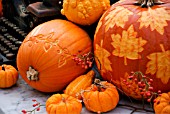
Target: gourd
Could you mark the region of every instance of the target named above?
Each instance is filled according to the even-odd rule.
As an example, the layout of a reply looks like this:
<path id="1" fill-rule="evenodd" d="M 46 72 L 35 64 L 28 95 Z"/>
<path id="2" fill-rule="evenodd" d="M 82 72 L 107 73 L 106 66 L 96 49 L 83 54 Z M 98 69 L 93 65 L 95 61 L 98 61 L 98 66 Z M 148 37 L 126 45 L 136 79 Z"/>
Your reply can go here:
<path id="1" fill-rule="evenodd" d="M 81 90 L 83 90 L 90 86 L 92 85 L 90 84 L 92 84 L 95 73 L 94 70 L 90 70 L 87 74 L 84 74 L 80 76 L 75 79 L 68 85 L 64 91 L 64 93 L 72 96 L 79 99 L 82 99 L 81 94 Z"/>
<path id="2" fill-rule="evenodd" d="M 61 9 L 61 14 L 66 16 L 67 19 L 77 24 L 84 25 L 90 25 L 96 22 L 104 12 L 106 10 L 110 7 L 110 0 L 82 0 L 84 1 L 80 0 L 63 0 L 63 9 Z"/>
<path id="3" fill-rule="evenodd" d="M 81 102 L 77 99 L 69 95 L 65 94 L 55 94 L 53 95 L 47 99 L 46 104 L 46 110 L 48 114 L 80 114 L 82 109 L 82 105 Z"/>
<path id="4" fill-rule="evenodd" d="M 170 114 L 170 92 L 166 92 L 168 93 L 162 93 L 160 97 L 159 95 L 155 100 L 154 104 L 154 108 L 155 114 Z"/>
<path id="5" fill-rule="evenodd" d="M 93 84 L 89 87 L 86 88 L 82 93 L 83 101 L 84 103 L 86 108 L 90 111 L 99 113 L 106 112 L 113 110 L 117 105 L 119 101 L 119 95 L 117 90 L 116 87 L 112 84 L 108 82 L 104 81 L 100 81 L 99 79 L 95 79 L 94 84 Z"/>
<path id="6" fill-rule="evenodd" d="M 25 81 L 29 85 L 37 90 L 44 92 L 54 92 L 63 90 L 67 85 L 77 77 L 86 72 L 88 70 L 82 68 L 73 61 L 72 58 L 77 54 L 85 54 L 91 51 L 92 47 L 92 43 L 90 38 L 88 34 L 82 29 L 76 25 L 68 21 L 60 19 L 56 19 L 41 24 L 34 28 L 26 37 L 20 47 L 17 56 L 17 67 L 19 71 L 21 76 Z"/>
<path id="7" fill-rule="evenodd" d="M 15 67 L 11 66 L 13 65 L 9 65 L 3 64 L 5 65 L 1 65 L 0 68 L 0 88 L 8 88 L 14 85 L 14 83 L 15 85 L 18 79 L 18 72 Z"/>
<path id="8" fill-rule="evenodd" d="M 127 95 L 132 97 L 136 99 L 141 99 L 140 90 L 139 92 L 138 86 L 133 85 L 130 89 L 124 83 L 123 85 L 123 80 L 128 79 L 132 72 L 141 71 L 144 75 L 153 79 L 152 85 L 153 87 L 153 91 L 156 92 L 160 90 L 163 92 L 168 92 L 170 89 L 170 30 L 170 0 L 161 0 L 161 2 L 157 0 L 122 0 L 112 5 L 102 16 L 99 21 L 95 32 L 94 39 L 94 50 L 95 56 L 99 59 L 100 63 L 96 60 L 97 67 L 100 68 L 101 66 L 100 72 L 104 80 L 106 80 L 114 84 L 118 87 L 122 89 Z"/>

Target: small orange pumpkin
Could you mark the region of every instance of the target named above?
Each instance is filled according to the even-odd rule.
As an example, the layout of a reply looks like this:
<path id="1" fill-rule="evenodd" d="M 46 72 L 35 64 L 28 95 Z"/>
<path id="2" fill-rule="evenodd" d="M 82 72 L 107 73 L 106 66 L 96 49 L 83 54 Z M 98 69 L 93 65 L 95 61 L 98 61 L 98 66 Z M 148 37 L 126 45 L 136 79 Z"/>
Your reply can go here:
<path id="1" fill-rule="evenodd" d="M 104 12 L 106 10 L 110 7 L 110 0 L 64 0 L 63 3 L 63 9 L 61 9 L 61 14 L 65 15 L 67 18 L 69 20 L 75 23 L 82 25 L 90 25 L 97 21 Z"/>
<path id="2" fill-rule="evenodd" d="M 46 110 L 48 114 L 80 114 L 82 109 L 82 105 L 80 101 L 74 97 L 70 96 L 66 94 L 55 94 L 53 95 L 49 98 L 47 99 L 46 104 Z"/>
<path id="3" fill-rule="evenodd" d="M 162 93 L 160 97 L 159 95 L 155 100 L 157 102 L 154 102 L 154 106 L 155 114 L 170 114 L 170 92 L 166 93 Z"/>
<path id="4" fill-rule="evenodd" d="M 18 71 L 11 65 L 7 65 L 3 64 L 5 65 L 0 66 L 0 88 L 7 88 L 13 86 L 15 83 L 16 85 L 16 83 L 18 79 Z"/>
<path id="5" fill-rule="evenodd" d="M 92 84 L 95 73 L 94 70 L 90 70 L 87 74 L 83 75 L 82 75 L 78 77 L 69 84 L 66 88 L 64 92 L 66 94 L 70 95 L 79 99 L 81 99 L 82 98 L 80 94 L 81 90 L 83 90 L 90 86 L 92 85 L 90 84 Z"/>
<path id="6" fill-rule="evenodd" d="M 97 79 L 95 79 L 95 83 L 93 84 L 89 87 L 85 89 L 82 93 L 83 101 L 85 105 L 86 108 L 90 111 L 99 113 L 106 112 L 113 110 L 115 108 L 119 101 L 119 95 L 117 90 L 115 86 L 112 84 L 105 81 L 101 81 Z"/>

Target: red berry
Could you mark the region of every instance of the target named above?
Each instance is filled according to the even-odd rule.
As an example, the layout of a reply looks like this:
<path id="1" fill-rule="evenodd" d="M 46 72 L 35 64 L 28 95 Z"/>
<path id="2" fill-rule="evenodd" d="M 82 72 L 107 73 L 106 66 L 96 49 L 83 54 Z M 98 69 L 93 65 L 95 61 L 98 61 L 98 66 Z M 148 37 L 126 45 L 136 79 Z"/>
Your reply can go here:
<path id="1" fill-rule="evenodd" d="M 28 112 L 26 110 L 22 110 L 22 114 L 23 112 L 24 114 Z"/>
<path id="2" fill-rule="evenodd" d="M 151 99 L 147 99 L 147 102 L 151 102 Z"/>

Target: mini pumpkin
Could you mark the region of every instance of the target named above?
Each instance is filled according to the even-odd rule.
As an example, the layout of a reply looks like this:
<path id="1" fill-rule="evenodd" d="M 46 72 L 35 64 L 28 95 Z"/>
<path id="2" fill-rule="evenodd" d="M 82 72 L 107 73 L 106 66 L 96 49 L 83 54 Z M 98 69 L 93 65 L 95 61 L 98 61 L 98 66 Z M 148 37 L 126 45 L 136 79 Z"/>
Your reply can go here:
<path id="1" fill-rule="evenodd" d="M 153 79 L 152 85 L 153 87 L 153 91 L 156 92 L 160 90 L 163 92 L 168 92 L 170 89 L 170 30 L 170 0 L 161 0 L 161 2 L 158 0 L 121 0 L 110 7 L 102 16 L 99 21 L 95 32 L 94 39 L 94 50 L 95 56 L 99 59 L 100 63 L 96 60 L 97 65 L 104 80 L 108 81 L 114 84 L 118 87 L 122 89 L 127 95 L 132 97 L 136 99 L 143 99 L 138 88 L 137 83 L 135 83 L 129 89 L 123 82 L 124 78 L 126 81 L 131 74 L 131 72 L 141 71 L 145 75 Z"/>
<path id="2" fill-rule="evenodd" d="M 166 93 L 162 93 L 160 97 L 159 95 L 155 100 L 154 104 L 154 108 L 155 114 L 170 114 L 170 92 Z"/>
<path id="3" fill-rule="evenodd" d="M 68 20 L 69 20 L 75 23 L 82 25 L 90 25 L 96 22 L 104 12 L 106 10 L 110 7 L 110 0 L 64 0 L 63 3 L 63 9 L 61 9 L 61 14 L 66 16 Z"/>
<path id="4" fill-rule="evenodd" d="M 83 90 L 90 86 L 92 85 L 90 84 L 92 84 L 95 73 L 94 70 L 90 70 L 87 74 L 82 75 L 78 77 L 69 84 L 66 88 L 64 92 L 64 93 L 72 96 L 76 98 L 81 99 L 82 98 L 80 92 L 81 94 L 81 90 Z"/>
<path id="5" fill-rule="evenodd" d="M 0 88 L 8 88 L 14 85 L 14 83 L 15 85 L 18 79 L 18 72 L 15 67 L 14 67 L 11 65 L 7 65 L 3 64 L 5 65 L 0 66 Z"/>
<path id="6" fill-rule="evenodd" d="M 82 29 L 74 24 L 68 21 L 60 19 L 55 19 L 57 20 L 52 20 L 41 24 L 34 28 L 26 37 L 20 47 L 17 56 L 17 66 L 21 76 L 30 86 L 40 91 L 45 92 L 54 92 L 63 90 L 67 85 L 77 77 L 86 72 L 88 70 L 82 68 L 78 65 L 72 60 L 75 54 L 85 54 L 91 52 L 92 47 L 92 43 L 90 38 L 88 34 Z"/>
<path id="7" fill-rule="evenodd" d="M 105 81 L 100 81 L 99 79 L 95 79 L 94 84 L 93 84 L 89 87 L 82 91 L 83 102 L 84 102 L 86 108 L 90 111 L 99 113 L 106 112 L 113 110 L 117 105 L 119 101 L 119 95 L 117 90 L 115 86 L 112 84 Z"/>
<path id="8" fill-rule="evenodd" d="M 53 95 L 49 98 L 47 99 L 46 104 L 46 110 L 48 114 L 80 114 L 82 109 L 82 105 L 80 101 L 74 97 L 71 96 L 66 94 L 55 94 Z"/>

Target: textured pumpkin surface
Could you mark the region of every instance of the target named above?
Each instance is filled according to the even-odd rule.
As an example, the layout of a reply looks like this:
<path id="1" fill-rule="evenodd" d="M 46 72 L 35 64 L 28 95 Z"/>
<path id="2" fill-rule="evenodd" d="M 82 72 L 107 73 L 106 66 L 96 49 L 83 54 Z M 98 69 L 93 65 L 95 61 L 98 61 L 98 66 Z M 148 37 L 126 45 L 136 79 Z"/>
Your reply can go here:
<path id="1" fill-rule="evenodd" d="M 63 0 L 63 9 L 61 9 L 61 14 L 65 15 L 67 18 L 69 20 L 75 23 L 82 25 L 90 25 L 97 21 L 104 12 L 106 10 L 110 7 L 110 0 Z"/>
<path id="2" fill-rule="evenodd" d="M 83 98 L 81 96 L 81 90 L 83 90 L 90 86 L 92 85 L 90 84 L 92 84 L 95 73 L 93 70 L 91 70 L 86 74 L 82 75 L 73 80 L 66 88 L 64 92 L 66 94 L 70 95 L 79 99 Z"/>
<path id="3" fill-rule="evenodd" d="M 9 65 L 3 65 L 4 69 L 3 69 L 1 65 L 0 67 L 0 88 L 7 88 L 13 86 L 15 83 L 16 85 L 16 83 L 18 79 L 18 72 L 13 66 Z"/>
<path id="4" fill-rule="evenodd" d="M 154 108 L 155 114 L 170 114 L 170 92 L 166 93 L 162 93 L 161 96 L 160 96 L 155 99 L 156 101 L 154 104 Z"/>
<path id="5" fill-rule="evenodd" d="M 106 112 L 113 110 L 115 108 L 119 101 L 119 95 L 117 90 L 115 86 L 110 83 L 106 82 L 107 81 L 103 81 L 99 83 L 105 88 L 100 88 L 100 91 L 97 86 L 93 84 L 89 87 L 85 89 L 86 90 L 82 93 L 83 101 L 84 103 L 86 108 L 90 111 L 99 113 Z"/>
<path id="6" fill-rule="evenodd" d="M 123 79 L 127 79 L 132 71 L 137 72 L 135 71 L 140 71 L 154 80 L 153 85 L 155 91 L 162 90 L 162 92 L 166 92 L 170 90 L 170 29 L 170 0 L 161 0 L 165 4 L 156 5 L 147 8 L 143 8 L 138 5 L 133 5 L 137 0 L 123 0 L 116 3 L 111 6 L 102 16 L 97 26 L 94 37 L 94 50 L 95 56 L 97 56 L 100 61 L 101 65 L 101 74 L 103 79 L 113 83 L 124 90 L 126 94 L 135 98 L 140 99 L 141 97 L 140 93 L 138 89 L 137 85 L 134 84 L 131 88 L 127 88 L 127 86 L 123 83 Z M 99 69 L 100 65 L 96 60 Z"/>
<path id="7" fill-rule="evenodd" d="M 84 73 L 87 70 L 82 68 L 78 65 L 72 60 L 74 54 L 78 54 L 78 53 L 82 54 L 90 52 L 92 48 L 92 44 L 91 40 L 86 32 L 77 26 L 65 20 L 55 19 L 57 20 L 52 20 L 48 22 L 46 22 L 38 26 L 31 31 L 24 40 L 22 44 L 19 49 L 17 56 L 17 66 L 22 77 L 29 85 L 36 89 L 40 91 L 46 92 L 50 92 L 59 91 L 66 87 L 69 83 L 77 77 Z M 38 74 L 38 75 L 31 76 L 35 73 L 36 70 Z"/>
<path id="8" fill-rule="evenodd" d="M 46 110 L 48 114 L 80 114 L 82 109 L 82 105 L 80 101 L 77 99 L 73 97 L 66 94 L 55 94 L 53 95 L 49 98 L 47 99 L 46 104 Z"/>

